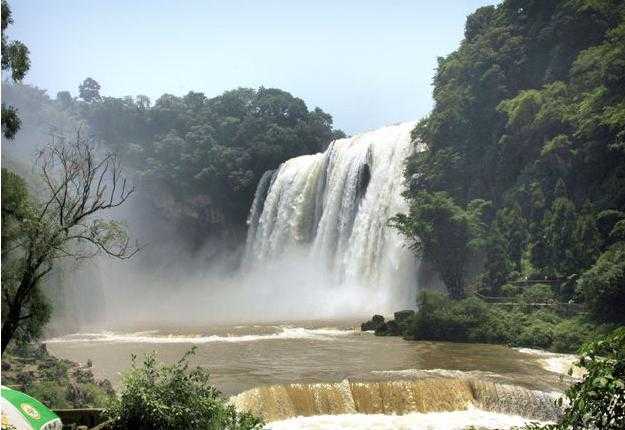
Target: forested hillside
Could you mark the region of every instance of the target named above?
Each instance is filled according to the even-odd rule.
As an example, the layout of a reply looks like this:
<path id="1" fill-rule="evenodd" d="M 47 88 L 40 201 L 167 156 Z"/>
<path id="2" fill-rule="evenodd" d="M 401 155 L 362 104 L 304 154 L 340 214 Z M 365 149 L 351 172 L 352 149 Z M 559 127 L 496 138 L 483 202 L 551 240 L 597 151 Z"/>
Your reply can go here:
<path id="1" fill-rule="evenodd" d="M 556 280 L 558 301 L 584 303 L 597 321 L 625 321 L 625 113 L 625 3 L 617 0 L 574 0 L 546 1 L 508 0 L 499 5 L 480 8 L 466 19 L 465 37 L 457 51 L 440 59 L 434 80 L 434 109 L 413 131 L 415 141 L 426 143 L 427 150 L 410 158 L 406 171 L 411 212 L 396 216 L 392 222 L 412 240 L 413 248 L 438 270 L 452 297 L 461 298 L 476 291 L 487 296 L 502 296 L 505 283 L 528 278 Z"/>
<path id="2" fill-rule="evenodd" d="M 153 103 L 145 96 L 119 98 L 101 96 L 99 83 L 89 77 L 79 86 L 79 97 L 73 98 L 68 91 L 61 92 L 52 100 L 42 91 L 29 86 L 3 84 L 4 97 L 26 115 L 25 121 L 37 127 L 25 127 L 25 132 L 36 136 L 18 136 L 40 145 L 51 139 L 45 133 L 60 134 L 59 124 L 82 125 L 82 131 L 89 134 L 102 148 L 119 153 L 125 165 L 134 171 L 134 178 L 144 191 L 137 198 L 150 200 L 162 217 L 179 226 L 181 235 L 199 246 L 210 236 L 241 238 L 245 230 L 245 222 L 258 180 L 266 170 L 273 169 L 288 158 L 322 151 L 332 140 L 344 136 L 341 131 L 333 129 L 331 116 L 318 108 L 309 111 L 304 101 L 282 90 L 262 88 L 257 90 L 245 88 L 228 91 L 218 97 L 208 98 L 202 93 L 192 92 L 182 97 L 165 94 Z M 63 132 L 73 127 L 65 126 Z"/>

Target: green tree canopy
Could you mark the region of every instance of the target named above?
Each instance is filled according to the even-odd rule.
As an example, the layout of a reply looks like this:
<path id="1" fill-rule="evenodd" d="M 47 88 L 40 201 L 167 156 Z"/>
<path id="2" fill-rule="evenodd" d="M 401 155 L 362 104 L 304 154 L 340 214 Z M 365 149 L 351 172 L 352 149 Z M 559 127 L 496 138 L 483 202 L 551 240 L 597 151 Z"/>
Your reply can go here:
<path id="1" fill-rule="evenodd" d="M 427 149 L 407 160 L 406 177 L 410 189 L 411 211 L 399 226 L 414 225 L 413 233 L 422 234 L 423 256 L 436 259 L 436 243 L 425 238 L 439 221 L 422 217 L 422 212 L 411 207 L 422 203 L 424 194 L 445 193 L 448 207 L 457 207 L 456 213 L 468 212 L 471 201 L 478 199 L 492 202 L 494 217 L 484 220 L 486 236 L 478 238 L 485 247 L 457 247 L 456 243 L 466 243 L 466 233 L 456 230 L 449 242 L 455 246 L 449 251 L 468 254 L 455 260 L 478 262 L 464 266 L 463 277 L 478 275 L 494 291 L 514 273 L 564 278 L 587 271 L 606 248 L 619 241 L 618 234 L 609 236 L 615 222 L 614 216 L 625 210 L 625 19 L 625 3 L 617 0 L 572 0 L 538 1 L 507 0 L 498 5 L 480 8 L 467 18 L 464 39 L 456 51 L 439 60 L 434 80 L 434 109 L 413 131 L 414 142 L 424 143 Z"/>
<path id="2" fill-rule="evenodd" d="M 1 66 L 2 71 L 10 71 L 13 82 L 20 82 L 24 77 L 30 67 L 29 50 L 21 41 L 9 41 L 6 32 L 9 25 L 13 23 L 11 10 L 6 0 L 2 0 L 1 5 L 1 33 L 1 51 L 2 53 Z M 14 107 L 2 103 L 1 111 L 2 125 L 2 132 L 5 138 L 12 139 L 20 128 L 21 122 Z"/>

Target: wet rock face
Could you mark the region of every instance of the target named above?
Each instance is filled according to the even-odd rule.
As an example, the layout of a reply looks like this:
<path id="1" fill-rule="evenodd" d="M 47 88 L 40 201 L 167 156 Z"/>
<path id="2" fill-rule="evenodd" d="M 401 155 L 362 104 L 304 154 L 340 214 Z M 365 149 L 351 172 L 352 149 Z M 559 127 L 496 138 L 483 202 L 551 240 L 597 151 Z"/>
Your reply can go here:
<path id="1" fill-rule="evenodd" d="M 377 331 L 377 330 L 385 325 L 384 317 L 380 315 L 374 315 L 371 320 L 368 321 L 361 324 L 361 330 L 364 331 Z"/>

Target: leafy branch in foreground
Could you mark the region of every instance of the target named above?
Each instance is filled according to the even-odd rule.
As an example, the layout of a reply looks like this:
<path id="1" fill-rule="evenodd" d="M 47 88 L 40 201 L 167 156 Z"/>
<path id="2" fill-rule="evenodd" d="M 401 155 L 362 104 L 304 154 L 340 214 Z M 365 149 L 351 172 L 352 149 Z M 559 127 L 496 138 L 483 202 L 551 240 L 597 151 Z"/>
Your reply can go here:
<path id="1" fill-rule="evenodd" d="M 13 185 L 15 200 L 15 211 L 11 211 L 12 206 L 3 200 L 3 228 L 8 227 L 8 233 L 3 232 L 2 263 L 2 353 L 17 332 L 33 318 L 41 301 L 38 293 L 40 284 L 58 259 L 69 257 L 79 260 L 93 257 L 100 252 L 119 259 L 131 258 L 140 249 L 133 245 L 120 222 L 97 217 L 104 212 L 124 204 L 134 192 L 134 187 L 128 185 L 116 154 L 107 154 L 99 159 L 92 144 L 78 132 L 73 140 L 56 141 L 39 153 L 38 163 L 44 187 L 43 198 L 39 201 L 29 197 L 25 185 L 17 176 L 3 173 L 3 178 L 16 179 L 6 184 L 3 179 L 3 195 Z"/>
<path id="2" fill-rule="evenodd" d="M 558 424 L 545 426 L 533 425 L 528 426 L 529 429 L 560 430 L 594 429 L 617 430 L 625 428 L 625 327 L 621 327 L 605 337 L 585 345 L 581 348 L 579 365 L 586 369 L 587 373 L 583 380 L 570 387 L 566 393 L 568 401 L 563 417 Z"/>
<path id="3" fill-rule="evenodd" d="M 261 428 L 262 422 L 257 418 L 247 413 L 238 413 L 233 405 L 227 404 L 215 387 L 210 384 L 208 372 L 202 368 L 189 369 L 189 357 L 195 353 L 195 347 L 189 351 L 176 363 L 169 365 L 159 362 L 155 352 L 146 354 L 142 367 L 136 366 L 136 356 L 132 355 L 132 366 L 123 377 L 122 386 L 119 397 L 112 402 L 106 413 L 111 421 L 111 427 L 118 430 L 127 429 L 145 430 L 149 429 L 178 430 L 210 429 L 249 430 Z"/>

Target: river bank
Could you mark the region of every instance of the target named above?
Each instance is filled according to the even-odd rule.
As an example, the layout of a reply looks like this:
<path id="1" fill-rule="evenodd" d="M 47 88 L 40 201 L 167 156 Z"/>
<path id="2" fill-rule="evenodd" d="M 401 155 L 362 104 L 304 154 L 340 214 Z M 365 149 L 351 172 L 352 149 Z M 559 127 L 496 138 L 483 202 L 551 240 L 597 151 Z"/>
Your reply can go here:
<path id="1" fill-rule="evenodd" d="M 500 303 L 491 303 L 474 296 L 459 300 L 452 300 L 442 293 L 431 291 L 421 291 L 418 300 L 418 311 L 398 311 L 390 321 L 379 315 L 374 315 L 372 319 L 361 324 L 361 330 L 373 332 L 376 336 L 400 336 L 406 340 L 429 341 L 472 342 L 505 345 L 514 347 L 531 348 L 560 353 L 575 353 L 582 344 L 602 334 L 609 332 L 615 326 L 607 324 L 600 325 L 588 318 L 587 314 L 578 311 L 574 313 L 548 304 L 553 303 L 557 304 L 549 286 L 539 284 L 529 288 L 511 293 L 505 306 Z"/>
<path id="2" fill-rule="evenodd" d="M 50 408 L 57 409 L 99 408 L 105 406 L 115 393 L 111 382 L 107 379 L 94 376 L 94 370 L 90 359 L 80 362 L 58 357 L 49 353 L 45 344 L 30 344 L 13 347 L 2 356 L 2 384 L 21 390 L 36 398 Z"/>

